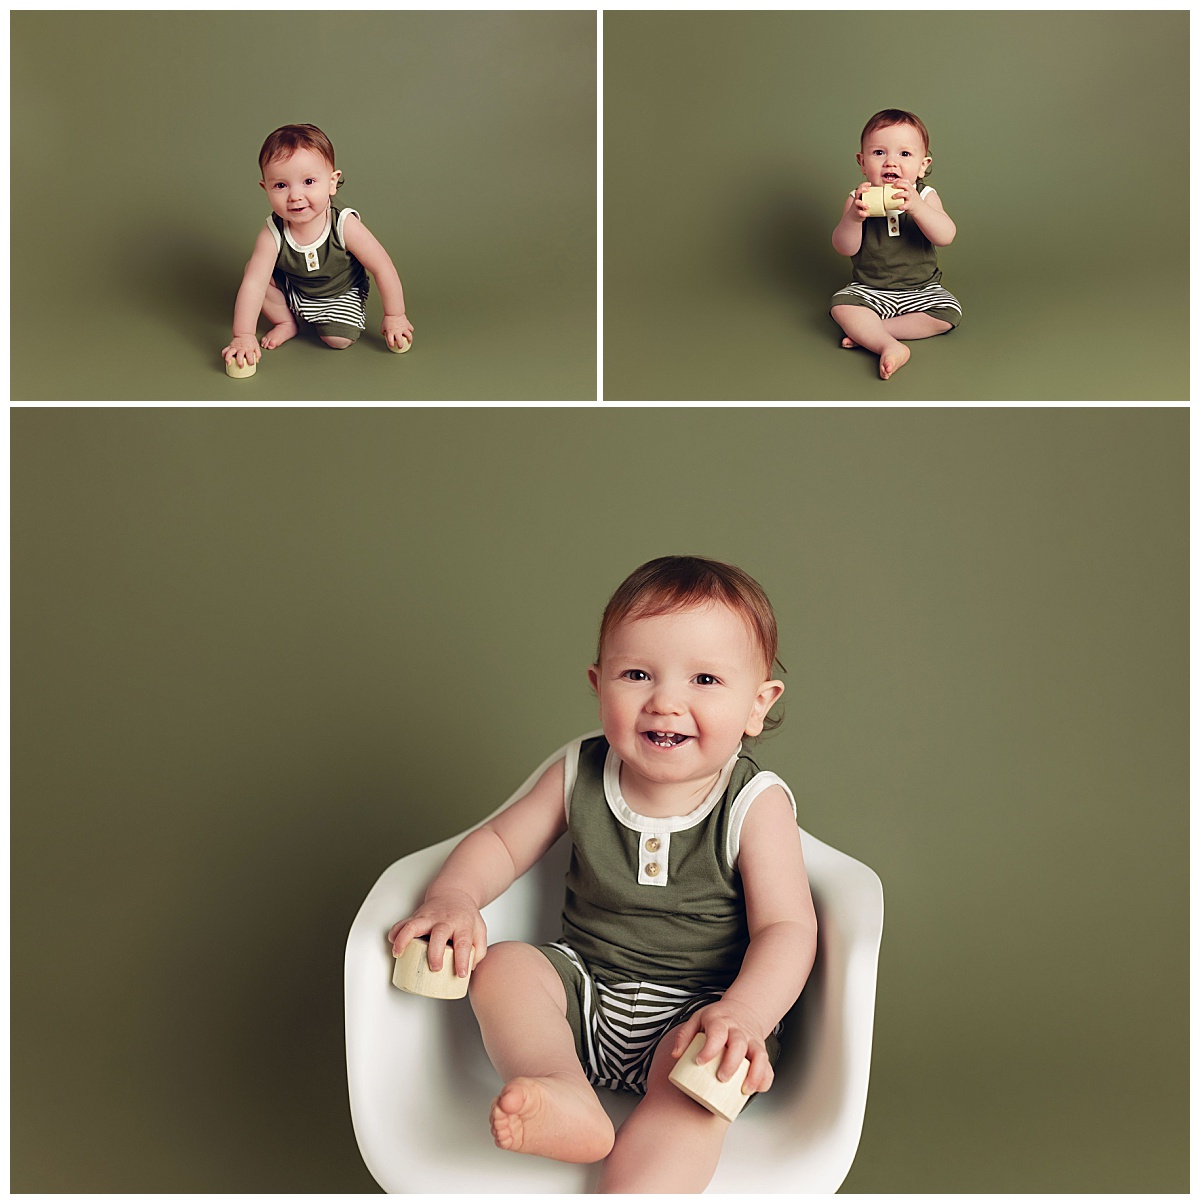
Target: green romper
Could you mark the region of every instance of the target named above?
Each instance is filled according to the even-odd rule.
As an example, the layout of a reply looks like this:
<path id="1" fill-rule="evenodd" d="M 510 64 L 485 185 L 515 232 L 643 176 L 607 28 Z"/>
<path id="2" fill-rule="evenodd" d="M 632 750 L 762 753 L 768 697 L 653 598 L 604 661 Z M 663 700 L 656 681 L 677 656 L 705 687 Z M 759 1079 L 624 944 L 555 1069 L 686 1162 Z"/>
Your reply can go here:
<path id="1" fill-rule="evenodd" d="M 791 792 L 777 775 L 762 770 L 749 752 L 741 749 L 731 758 L 706 801 L 685 816 L 648 818 L 631 811 L 620 793 L 620 759 L 600 733 L 579 739 L 567 747 L 565 802 L 572 850 L 566 880 L 562 939 L 539 947 L 552 963 L 566 987 L 568 1014 L 580 1060 L 593 1085 L 643 1092 L 652 1057 L 662 1037 L 702 1007 L 719 999 L 738 974 L 749 941 L 744 898 L 737 862 L 742 823 L 754 799 L 770 785 L 781 785 L 796 808 Z M 768 1053 L 775 1061 L 781 1024 L 767 1040 Z"/>
<path id="2" fill-rule="evenodd" d="M 278 253 L 273 279 L 287 298 L 289 307 L 295 314 L 316 326 L 322 336 L 334 336 L 357 340 L 365 328 L 366 302 L 369 291 L 369 279 L 365 268 L 345 247 L 343 233 L 345 220 L 349 215 L 360 216 L 354 209 L 339 209 L 331 204 L 326 231 L 312 244 L 300 246 L 294 242 L 286 223 L 275 213 L 266 220 L 276 242 Z"/>
<path id="3" fill-rule="evenodd" d="M 885 319 L 908 313 L 927 312 L 954 327 L 961 321 L 961 306 L 956 297 L 942 286 L 936 248 L 907 214 L 898 213 L 883 217 L 868 217 L 863 221 L 861 249 L 852 257 L 853 281 L 833 296 L 831 305 L 860 305 L 871 309 Z M 919 191 L 922 199 L 933 189 L 926 185 Z"/>

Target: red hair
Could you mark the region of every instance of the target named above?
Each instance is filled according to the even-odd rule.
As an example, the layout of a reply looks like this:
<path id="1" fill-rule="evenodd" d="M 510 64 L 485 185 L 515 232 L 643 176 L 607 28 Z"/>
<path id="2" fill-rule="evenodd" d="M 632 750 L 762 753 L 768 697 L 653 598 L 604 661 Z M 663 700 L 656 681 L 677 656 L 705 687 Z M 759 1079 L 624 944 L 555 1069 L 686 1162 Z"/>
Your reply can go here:
<path id="1" fill-rule="evenodd" d="M 288 157 L 300 149 L 310 150 L 324 158 L 332 170 L 337 168 L 333 145 L 323 131 L 311 124 L 294 124 L 284 126 L 272 132 L 263 143 L 259 157 L 260 172 L 265 176 L 265 167 L 275 160 Z M 339 176 L 338 188 L 343 181 Z"/>
<path id="2" fill-rule="evenodd" d="M 920 134 L 924 144 L 926 155 L 930 154 L 930 143 L 928 131 L 921 119 L 911 112 L 899 109 L 885 109 L 873 115 L 865 126 L 860 137 L 860 147 L 866 140 L 868 135 L 879 129 L 905 124 L 913 126 Z"/>
<path id="3" fill-rule="evenodd" d="M 778 632 L 774 611 L 762 587 L 740 568 L 721 562 L 693 556 L 665 556 L 645 563 L 627 577 L 609 599 L 601 621 L 597 652 L 597 664 L 607 637 L 618 624 L 628 618 L 646 618 L 708 603 L 718 603 L 727 606 L 746 621 L 762 654 L 768 675 L 777 662 Z"/>

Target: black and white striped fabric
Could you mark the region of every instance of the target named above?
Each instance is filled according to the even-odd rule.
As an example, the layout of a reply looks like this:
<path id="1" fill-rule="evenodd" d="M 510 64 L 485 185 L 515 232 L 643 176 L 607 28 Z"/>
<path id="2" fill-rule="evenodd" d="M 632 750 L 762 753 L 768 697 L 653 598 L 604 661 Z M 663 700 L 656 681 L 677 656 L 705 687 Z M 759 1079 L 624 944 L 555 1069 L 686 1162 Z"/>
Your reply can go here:
<path id="1" fill-rule="evenodd" d="M 938 283 L 914 289 L 887 290 L 853 282 L 834 295 L 833 304 L 847 303 L 844 299 L 848 294 L 864 303 L 884 319 L 896 317 L 904 314 L 929 311 L 936 309 L 950 309 L 961 315 L 961 307 L 956 297 Z"/>
<path id="2" fill-rule="evenodd" d="M 583 1038 L 586 1055 L 584 1070 L 592 1085 L 613 1089 L 623 1089 L 644 1094 L 651 1062 L 658 1043 L 673 1028 L 684 1022 L 700 1009 L 720 999 L 724 991 L 712 990 L 701 993 L 643 982 L 604 984 L 593 979 L 576 953 L 563 942 L 551 942 L 552 947 L 562 952 L 575 967 L 582 980 Z"/>
<path id="3" fill-rule="evenodd" d="M 285 286 L 289 308 L 301 317 L 312 324 L 337 323 L 365 330 L 367 291 L 356 289 L 337 297 L 324 299 L 306 297 L 292 286 L 290 279 L 285 278 Z"/>

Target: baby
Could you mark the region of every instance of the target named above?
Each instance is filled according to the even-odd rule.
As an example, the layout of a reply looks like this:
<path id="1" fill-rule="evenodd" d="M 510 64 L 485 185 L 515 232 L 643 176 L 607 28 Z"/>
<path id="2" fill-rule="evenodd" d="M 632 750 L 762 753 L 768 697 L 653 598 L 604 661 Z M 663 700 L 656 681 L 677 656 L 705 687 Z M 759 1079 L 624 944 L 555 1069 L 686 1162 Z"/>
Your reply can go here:
<path id="1" fill-rule="evenodd" d="M 258 236 L 235 302 L 232 340 L 222 351 L 226 363 L 256 364 L 262 355 L 256 333 L 260 311 L 273 325 L 260 341 L 263 349 L 274 349 L 297 334 L 299 318 L 311 322 L 326 345 L 340 350 L 352 346 L 364 329 L 370 273 L 379 287 L 384 309 L 381 332 L 391 349 L 412 341 L 413 328 L 406 316 L 401 282 L 389 255 L 362 222 L 356 210 L 336 207 L 331 200 L 343 182 L 329 138 L 314 125 L 287 125 L 269 134 L 260 152 L 261 187 L 266 191 L 273 212 Z"/>
<path id="2" fill-rule="evenodd" d="M 776 618 L 760 585 L 736 567 L 700 558 L 671 556 L 643 564 L 616 590 L 603 614 L 595 663 L 587 670 L 604 730 L 569 743 L 525 794 L 459 842 L 429 887 L 421 907 L 388 933 L 397 956 L 417 936 L 429 937 L 428 963 L 436 971 L 449 956 L 462 977 L 473 946 L 477 960 L 468 989 L 487 1053 L 504 1084 L 489 1114 L 494 1142 L 501 1148 L 580 1164 L 602 1161 L 598 1192 L 702 1192 L 715 1170 L 729 1122 L 710 1113 L 668 1081 L 669 1071 L 697 1033 L 706 1035 L 697 1062 L 714 1063 L 723 1082 L 748 1058 L 745 1094 L 770 1088 L 782 1019 L 802 991 L 816 953 L 816 924 L 791 791 L 742 744 L 775 724 L 767 715 L 785 688 L 772 674 L 777 648 Z M 561 939 L 539 946 L 504 941 L 488 949 L 480 910 L 538 861 L 565 831 L 571 842 Z M 627 1089 L 644 1096 L 617 1133 L 593 1087 Z"/>
<path id="3" fill-rule="evenodd" d="M 835 250 L 853 260 L 853 282 L 834 295 L 831 315 L 845 333 L 842 347 L 862 346 L 880 356 L 879 375 L 886 380 L 910 358 L 910 351 L 901 340 L 915 340 L 947 332 L 959 323 L 962 309 L 956 298 L 942 287 L 936 247 L 950 245 L 957 227 L 944 210 L 936 190 L 920 184 L 931 168 L 927 127 L 913 113 L 889 108 L 872 116 L 862 132 L 860 153 L 855 155 L 866 179 L 850 194 L 832 238 Z M 888 207 L 899 211 L 892 216 L 872 217 L 863 195 L 864 189 L 883 186 L 891 197 Z"/>

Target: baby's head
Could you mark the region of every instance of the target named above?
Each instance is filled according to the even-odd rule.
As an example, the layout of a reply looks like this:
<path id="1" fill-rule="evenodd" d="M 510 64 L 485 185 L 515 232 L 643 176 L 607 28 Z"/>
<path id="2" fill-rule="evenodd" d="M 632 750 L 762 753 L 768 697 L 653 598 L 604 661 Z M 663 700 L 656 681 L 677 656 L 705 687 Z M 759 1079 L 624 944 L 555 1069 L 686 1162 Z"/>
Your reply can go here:
<path id="1" fill-rule="evenodd" d="M 263 143 L 259 157 L 260 171 L 265 182 L 269 165 L 289 159 L 298 152 L 305 152 L 316 156 L 326 165 L 330 174 L 336 178 L 336 188 L 340 188 L 345 179 L 336 168 L 334 148 L 330 140 L 324 132 L 312 124 L 293 124 L 281 127 L 272 132 Z"/>
<path id="2" fill-rule="evenodd" d="M 871 185 L 880 185 L 899 176 L 914 182 L 930 173 L 929 135 L 925 124 L 913 113 L 899 109 L 885 109 L 873 115 L 866 124 L 860 137 L 860 153 L 855 157 Z"/>
<path id="3" fill-rule="evenodd" d="M 778 634 L 775 613 L 762 587 L 743 570 L 723 562 L 692 556 L 666 556 L 647 562 L 631 573 L 612 595 L 602 616 L 595 664 L 589 672 L 595 687 L 602 678 L 600 669 L 617 633 L 636 621 L 686 613 L 721 619 L 729 636 L 729 655 L 744 662 L 744 673 L 756 690 L 765 685 L 772 704 L 784 690 L 781 682 L 768 682 L 777 664 Z M 778 727 L 780 719 L 767 717 L 765 710 L 753 722 L 759 731 L 745 731 L 750 736 Z"/>

